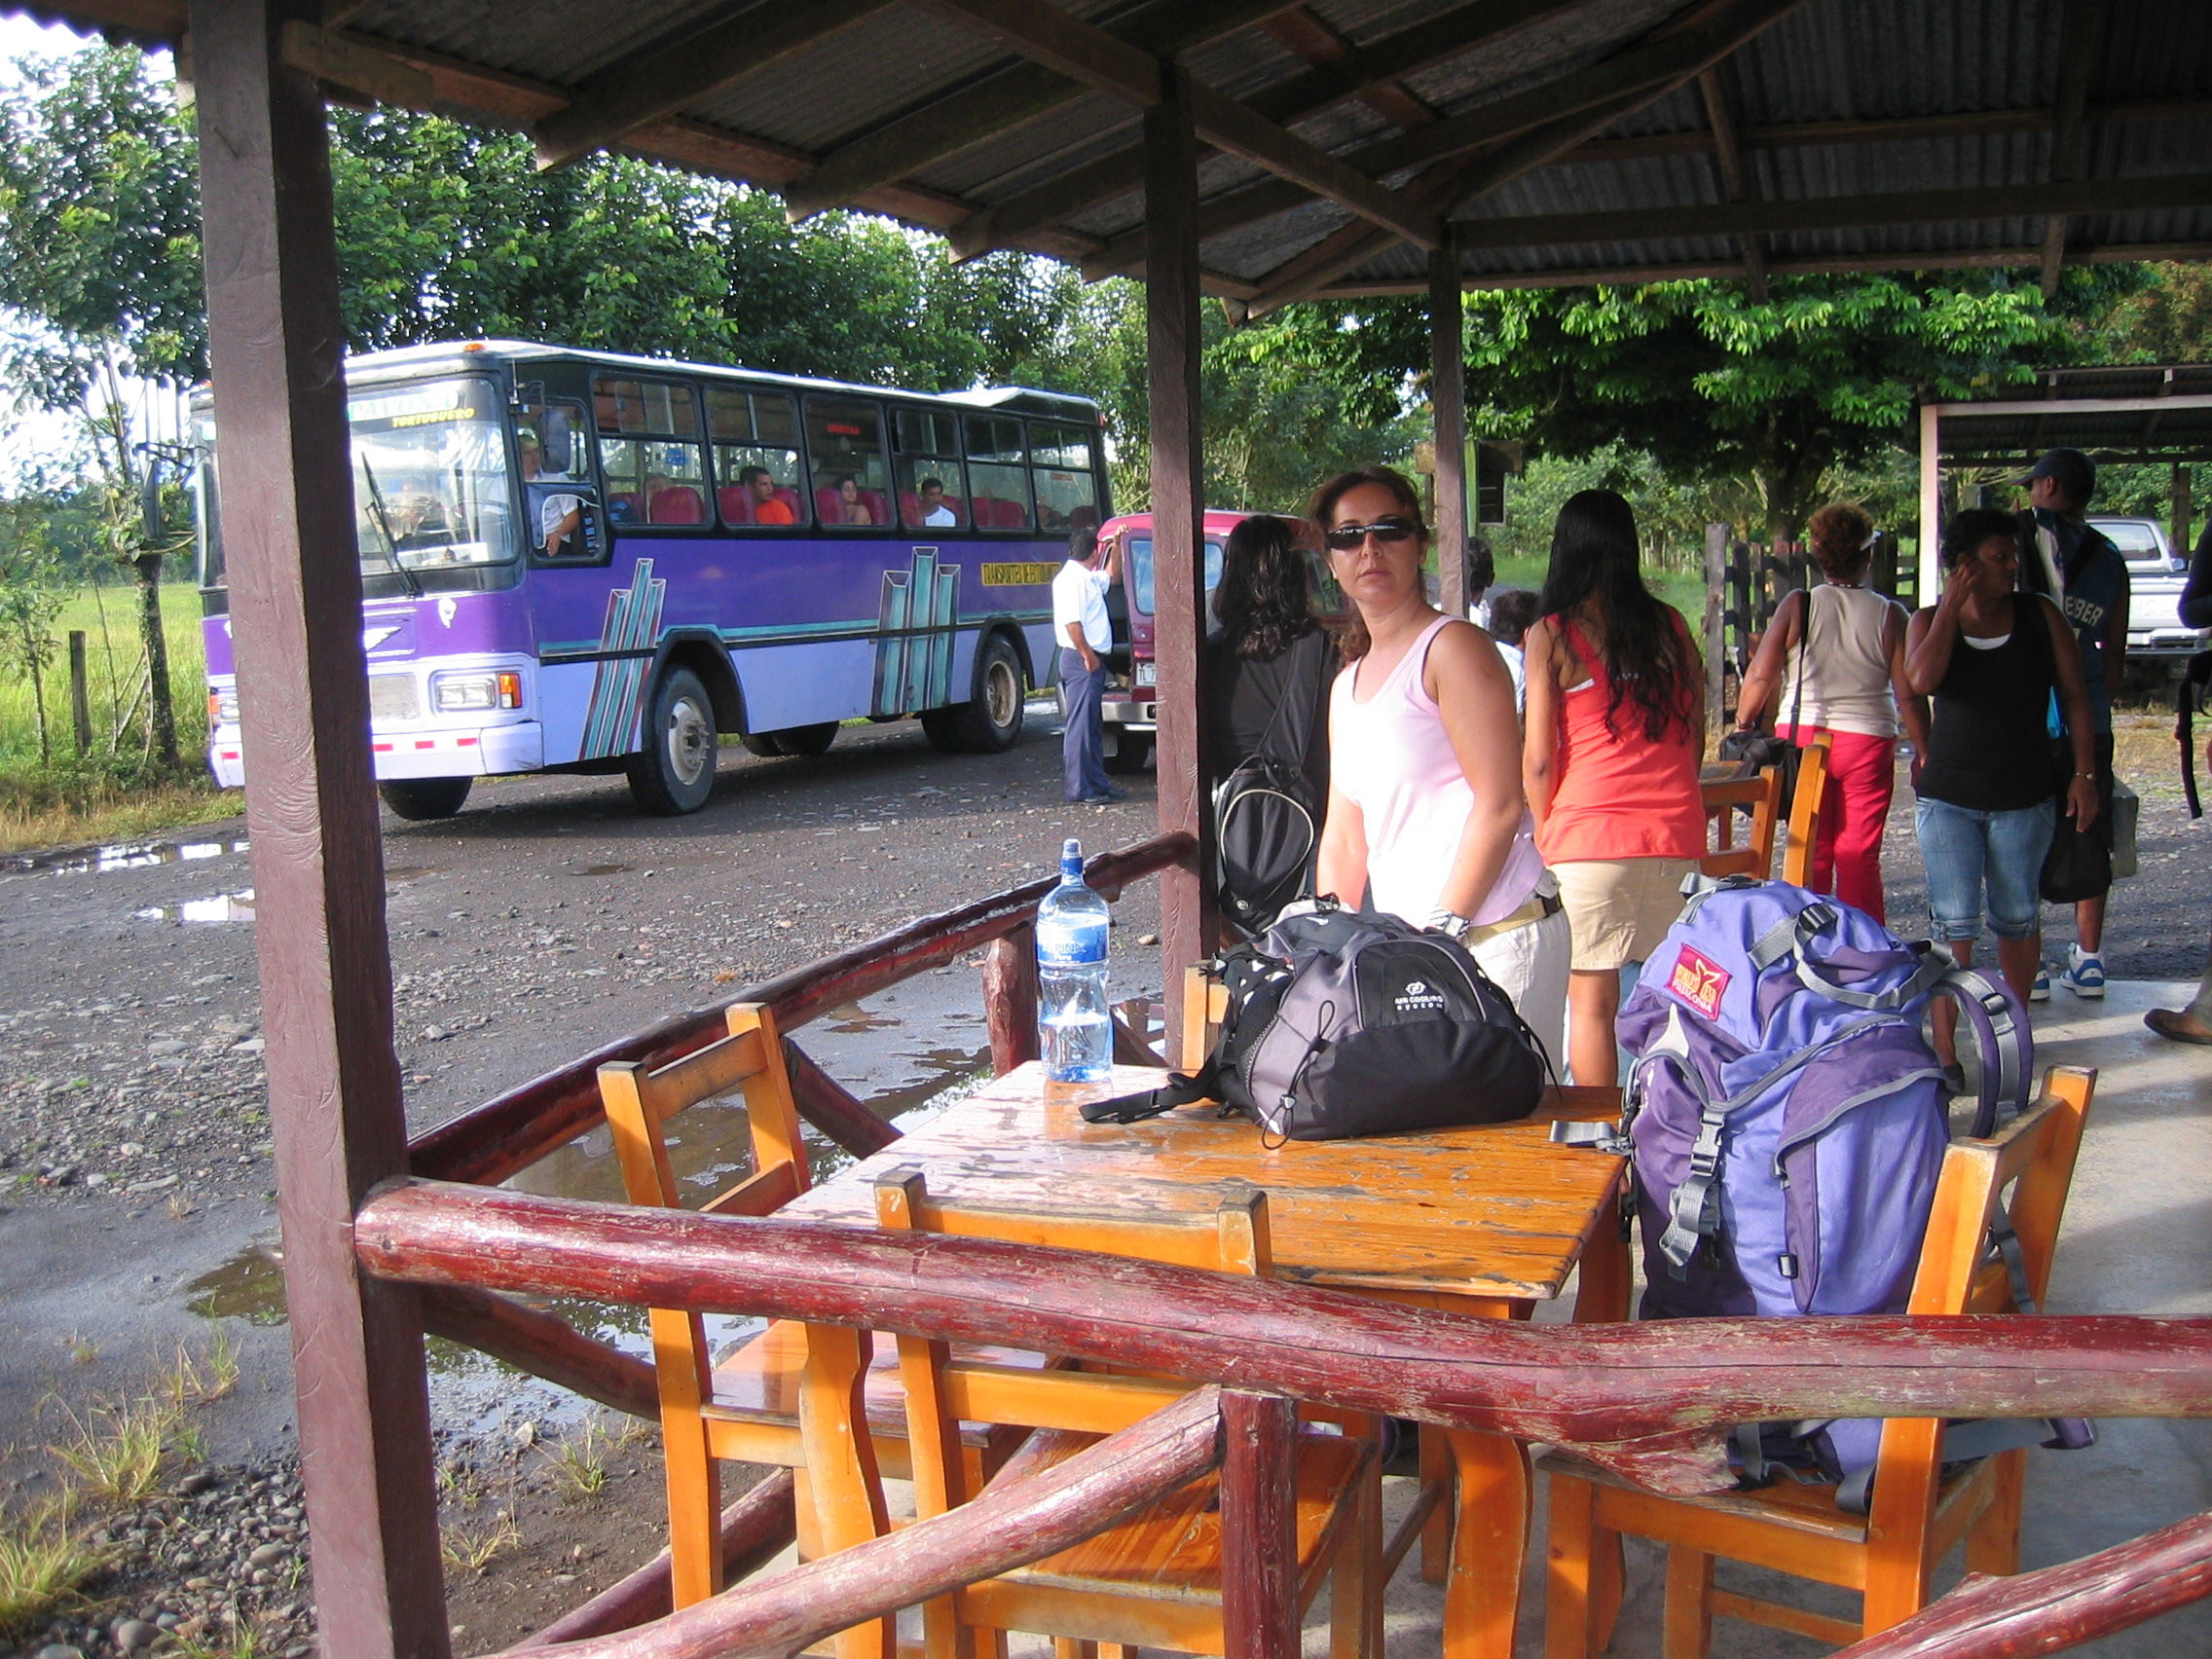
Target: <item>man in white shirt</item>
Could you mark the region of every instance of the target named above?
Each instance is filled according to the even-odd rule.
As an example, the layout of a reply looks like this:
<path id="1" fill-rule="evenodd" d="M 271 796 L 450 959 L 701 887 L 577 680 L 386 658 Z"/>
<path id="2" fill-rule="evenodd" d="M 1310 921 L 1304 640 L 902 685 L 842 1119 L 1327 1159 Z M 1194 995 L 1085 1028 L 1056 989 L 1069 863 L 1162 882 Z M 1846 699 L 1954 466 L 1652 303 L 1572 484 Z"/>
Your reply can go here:
<path id="1" fill-rule="evenodd" d="M 919 486 L 919 503 L 921 510 L 921 526 L 935 528 L 956 528 L 958 523 L 957 516 L 944 499 L 944 487 L 941 481 L 934 476 L 921 479 Z"/>
<path id="2" fill-rule="evenodd" d="M 1054 639 L 1060 645 L 1058 668 L 1065 712 L 1063 738 L 1064 796 L 1072 803 L 1100 804 L 1123 798 L 1125 793 L 1112 785 L 1103 765 L 1102 692 L 1107 673 L 1104 657 L 1113 643 L 1105 595 L 1118 574 L 1118 545 L 1099 546 L 1094 530 L 1083 529 L 1071 535 L 1068 559 L 1051 583 Z"/>

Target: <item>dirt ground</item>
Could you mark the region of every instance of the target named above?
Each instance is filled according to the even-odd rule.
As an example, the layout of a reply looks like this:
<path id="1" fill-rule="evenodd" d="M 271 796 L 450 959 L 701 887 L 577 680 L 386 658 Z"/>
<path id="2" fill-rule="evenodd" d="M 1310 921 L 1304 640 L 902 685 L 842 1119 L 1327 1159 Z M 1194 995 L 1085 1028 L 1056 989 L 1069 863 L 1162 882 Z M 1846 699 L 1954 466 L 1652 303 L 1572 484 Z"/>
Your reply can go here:
<path id="1" fill-rule="evenodd" d="M 305 1651 L 309 1589 L 299 1566 L 287 1334 L 281 1316 L 244 830 L 211 825 L 155 848 L 0 864 L 0 1507 L 46 1490 L 63 1413 L 147 1390 L 183 1346 L 203 1357 L 219 1329 L 237 1357 L 237 1384 L 194 1411 L 206 1438 L 205 1485 L 161 1496 L 107 1523 L 119 1563 L 96 1614 L 25 1634 L 21 1651 L 118 1652 L 118 1619 L 186 1621 L 226 1605 L 266 1626 L 265 1653 Z M 911 723 L 848 729 L 823 758 L 759 760 L 731 748 L 710 806 L 681 821 L 641 817 L 618 779 L 543 778 L 491 783 L 445 824 L 384 823 L 398 1046 L 417 1131 L 631 1029 L 935 910 L 1047 872 L 1066 833 L 1093 849 L 1140 840 L 1154 823 L 1153 779 L 1132 777 L 1129 801 L 1104 809 L 1062 804 L 1052 718 L 1038 705 L 1023 742 L 1004 756 L 940 756 Z M 653 1440 L 475 1356 L 434 1345 L 432 1363 L 452 1600 L 464 1652 L 497 1648 L 626 1572 L 658 1548 L 663 1518 Z M 2212 862 L 2181 804 L 2167 717 L 2142 715 L 2121 735 L 2122 769 L 2143 795 L 2142 876 L 2115 891 L 2104 954 L 2116 978 L 2194 977 L 2212 920 Z M 799 1040 L 834 1074 L 894 1114 L 977 1072 L 983 1048 L 974 966 L 956 965 L 809 1029 Z M 1117 909 L 1117 995 L 1156 986 L 1157 888 L 1145 882 Z M 1908 793 L 1900 789 L 1885 858 L 1898 932 L 1925 925 Z M 588 1138 L 530 1181 L 553 1190 L 611 1195 L 604 1147 Z M 579 1308 L 586 1325 L 636 1344 L 642 1323 Z M 2052 913 L 2046 956 L 2061 961 L 2071 923 Z"/>

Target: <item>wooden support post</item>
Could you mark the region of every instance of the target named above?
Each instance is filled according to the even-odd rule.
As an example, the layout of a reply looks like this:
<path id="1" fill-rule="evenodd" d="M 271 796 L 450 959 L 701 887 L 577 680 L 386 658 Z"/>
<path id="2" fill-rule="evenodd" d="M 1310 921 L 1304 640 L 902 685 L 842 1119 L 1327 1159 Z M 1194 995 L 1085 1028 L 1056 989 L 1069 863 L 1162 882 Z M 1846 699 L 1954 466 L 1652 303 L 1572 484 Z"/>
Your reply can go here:
<path id="1" fill-rule="evenodd" d="M 1286 1396 L 1225 1389 L 1220 1397 L 1224 1441 L 1221 1479 L 1222 1589 L 1225 1659 L 1297 1659 L 1301 1649 L 1295 1520 L 1296 1404 Z"/>
<path id="2" fill-rule="evenodd" d="M 1724 593 L 1730 527 L 1716 523 L 1706 526 L 1704 556 L 1706 597 L 1703 623 L 1703 647 L 1705 655 L 1707 719 L 1709 727 L 1719 728 L 1726 725 L 1728 711 L 1724 704 L 1725 645 L 1724 634 Z"/>
<path id="3" fill-rule="evenodd" d="M 1161 872 L 1162 984 L 1171 1027 L 1178 1019 L 1184 967 L 1211 955 L 1220 929 L 1213 880 L 1214 833 L 1207 801 L 1209 769 L 1204 719 L 1202 524 L 1197 150 L 1188 82 L 1181 69 L 1163 65 L 1161 101 L 1145 112 L 1147 264 L 1146 275 L 1153 531 L 1157 578 L 1155 655 L 1159 673 L 1158 810 L 1161 831 L 1187 831 L 1198 840 L 1193 865 Z"/>
<path id="4" fill-rule="evenodd" d="M 994 1075 L 1003 1076 L 1025 1062 L 1039 1058 L 1038 1001 L 1034 928 L 1024 927 L 992 941 L 986 949 L 982 971 L 984 1009 Z"/>
<path id="5" fill-rule="evenodd" d="M 1918 595 L 1930 599 L 1941 594 L 1941 581 L 1938 553 L 1941 530 L 1940 417 L 1936 406 L 1923 405 L 1919 412 L 1919 456 Z"/>
<path id="6" fill-rule="evenodd" d="M 241 687 L 252 873 L 260 901 L 256 934 L 302 1460 L 323 1653 L 330 1659 L 445 1659 L 449 1651 L 420 1313 L 415 1291 L 360 1275 L 353 1258 L 354 1208 L 374 1184 L 407 1171 L 404 1111 L 391 1032 L 391 988 L 354 541 L 332 199 L 323 107 L 313 79 L 285 65 L 280 44 L 286 22 L 319 20 L 318 0 L 191 0 L 212 384 L 223 433 L 223 485 L 233 633 Z"/>
<path id="7" fill-rule="evenodd" d="M 2178 555 L 2189 557 L 2193 547 L 2193 476 L 2189 462 L 2173 462 L 2170 477 L 2170 529 L 2173 550 Z M 72 635 L 74 641 L 82 638 L 77 635 Z"/>
<path id="8" fill-rule="evenodd" d="M 69 630 L 67 637 L 68 667 L 71 716 L 76 754 L 80 759 L 89 754 L 92 743 L 90 706 L 87 653 L 88 649 L 87 632 L 81 630 Z"/>
<path id="9" fill-rule="evenodd" d="M 1428 302 L 1431 348 L 1431 394 L 1434 445 L 1436 522 L 1432 530 L 1440 578 L 1439 608 L 1452 616 L 1465 616 L 1468 605 L 1466 544 L 1468 519 L 1465 434 L 1462 295 L 1456 241 L 1446 233 L 1442 245 L 1429 256 Z"/>

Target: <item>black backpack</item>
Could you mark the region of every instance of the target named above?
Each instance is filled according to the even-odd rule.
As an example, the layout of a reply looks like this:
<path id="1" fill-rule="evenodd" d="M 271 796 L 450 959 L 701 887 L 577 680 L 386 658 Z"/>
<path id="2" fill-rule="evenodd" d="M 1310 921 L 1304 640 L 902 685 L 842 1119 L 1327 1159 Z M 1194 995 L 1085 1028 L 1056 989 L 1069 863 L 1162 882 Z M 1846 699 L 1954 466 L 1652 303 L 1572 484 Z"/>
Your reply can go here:
<path id="1" fill-rule="evenodd" d="M 1258 937 L 1292 902 L 1311 897 L 1323 804 L 1303 766 L 1313 710 L 1303 685 L 1285 685 L 1256 751 L 1222 779 L 1213 793 L 1216 845 L 1216 881 L 1222 914 L 1247 937 Z M 1285 715 L 1296 704 L 1305 716 L 1286 728 Z"/>
<path id="2" fill-rule="evenodd" d="M 1269 1141 L 1335 1139 L 1527 1118 L 1539 1102 L 1547 1066 L 1541 1045 L 1464 947 L 1442 934 L 1417 929 L 1392 915 L 1350 912 L 1323 900 L 1310 911 L 1283 917 L 1260 942 L 1225 952 L 1215 964 L 1229 1000 L 1218 1049 L 1195 1076 L 1175 1075 L 1161 1088 L 1082 1106 L 1086 1121 L 1130 1123 L 1204 1099 L 1258 1121 Z"/>

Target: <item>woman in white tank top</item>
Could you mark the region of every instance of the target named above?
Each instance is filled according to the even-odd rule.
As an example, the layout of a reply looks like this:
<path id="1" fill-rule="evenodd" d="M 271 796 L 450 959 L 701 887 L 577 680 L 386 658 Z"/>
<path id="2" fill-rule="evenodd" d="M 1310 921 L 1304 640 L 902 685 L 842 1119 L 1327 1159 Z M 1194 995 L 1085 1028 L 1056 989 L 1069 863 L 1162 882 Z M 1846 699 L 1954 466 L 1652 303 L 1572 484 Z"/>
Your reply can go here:
<path id="1" fill-rule="evenodd" d="M 1775 729 L 1803 748 L 1824 733 L 1829 737 L 1829 768 L 1810 874 L 1811 885 L 1886 921 L 1879 854 L 1894 787 L 1895 753 L 1900 719 L 1919 755 L 1927 728 L 1926 702 L 1912 693 L 1904 678 L 1905 613 L 1896 602 L 1863 586 L 1870 560 L 1872 521 L 1857 507 L 1835 502 L 1816 514 L 1807 529 L 1813 555 L 1825 580 L 1783 601 L 1745 678 L 1738 707 L 1738 729 L 1753 728 L 1763 719 L 1778 685 L 1783 693 Z"/>
<path id="2" fill-rule="evenodd" d="M 1487 634 L 1427 605 L 1420 585 L 1426 532 L 1413 487 L 1389 468 L 1369 467 L 1335 478 L 1316 495 L 1310 510 L 1329 545 L 1332 570 L 1351 604 L 1353 619 L 1343 644 L 1347 662 L 1331 690 L 1330 793 L 1316 873 L 1316 889 L 1356 906 L 1368 895 L 1375 908 L 1458 936 L 1561 1064 L 1570 943 L 1567 920 L 1537 851 L 1520 779 L 1520 730 L 1509 675 Z"/>

